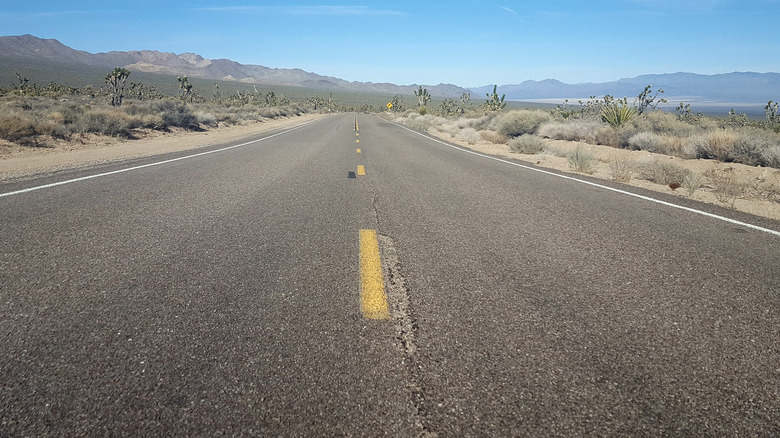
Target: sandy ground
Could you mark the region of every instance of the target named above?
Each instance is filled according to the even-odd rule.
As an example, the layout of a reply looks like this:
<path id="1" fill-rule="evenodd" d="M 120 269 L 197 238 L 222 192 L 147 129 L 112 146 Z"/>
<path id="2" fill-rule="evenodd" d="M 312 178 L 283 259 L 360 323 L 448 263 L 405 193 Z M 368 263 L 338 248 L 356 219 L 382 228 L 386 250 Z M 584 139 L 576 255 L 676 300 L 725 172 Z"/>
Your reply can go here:
<path id="1" fill-rule="evenodd" d="M 153 131 L 144 133 L 145 137 L 135 140 L 126 140 L 97 136 L 82 136 L 70 142 L 49 142 L 50 147 L 24 147 L 5 142 L 0 142 L 0 181 L 21 179 L 43 173 L 88 166 L 101 163 L 120 161 L 129 159 L 197 148 L 245 138 L 276 129 L 290 128 L 323 116 L 318 114 L 307 114 L 301 116 L 277 119 L 249 124 L 215 128 L 200 132 L 178 130 L 167 133 Z"/>
<path id="2" fill-rule="evenodd" d="M 613 180 L 611 164 L 618 160 L 623 160 L 633 164 L 634 168 L 630 180 L 625 184 L 732 208 L 736 210 L 780 221 L 780 169 L 756 167 L 735 163 L 724 163 L 713 160 L 695 159 L 691 160 L 643 151 L 634 151 L 571 141 L 555 140 L 545 140 L 554 154 L 549 152 L 533 155 L 515 153 L 506 145 L 481 141 L 474 144 L 469 144 L 457 137 L 453 137 L 448 133 L 429 129 L 429 134 L 470 149 L 492 155 L 522 160 L 541 167 L 567 172 L 573 172 L 565 155 L 580 147 L 596 157 L 595 171 L 591 176 L 607 180 Z M 668 186 L 651 182 L 639 178 L 641 164 L 653 160 L 669 162 L 703 175 L 720 174 L 733 176 L 734 182 L 742 187 L 741 194 L 732 201 L 722 202 L 717 199 L 710 178 L 705 177 L 702 187 L 689 196 L 686 189 L 681 187 L 674 190 Z"/>

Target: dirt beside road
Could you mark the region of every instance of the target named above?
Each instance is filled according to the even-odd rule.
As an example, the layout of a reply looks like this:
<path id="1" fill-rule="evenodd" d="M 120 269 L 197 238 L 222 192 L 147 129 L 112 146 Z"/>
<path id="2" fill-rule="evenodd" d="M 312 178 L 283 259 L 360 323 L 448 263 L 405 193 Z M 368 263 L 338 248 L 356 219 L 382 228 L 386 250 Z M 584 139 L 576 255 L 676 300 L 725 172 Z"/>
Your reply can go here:
<path id="1" fill-rule="evenodd" d="M 630 162 L 633 168 L 630 179 L 626 184 L 655 191 L 728 207 L 744 212 L 780 221 L 780 169 L 749 166 L 737 163 L 724 163 L 713 160 L 695 159 L 686 159 L 643 151 L 635 151 L 571 141 L 544 139 L 548 146 L 548 151 L 532 155 L 515 153 L 506 144 L 495 144 L 483 140 L 470 145 L 461 139 L 435 130 L 428 130 L 430 134 L 452 143 L 483 153 L 526 161 L 537 166 L 567 172 L 572 172 L 566 155 L 579 147 L 595 157 L 594 171 L 591 176 L 607 180 L 614 180 L 612 167 L 616 161 Z M 683 187 L 673 189 L 667 185 L 657 184 L 641 178 L 643 166 L 650 162 L 674 164 L 704 176 L 702 186 L 691 194 Z M 723 193 L 718 191 L 711 176 L 724 175 L 728 177 L 736 192 L 735 196 L 724 199 Z"/>
<path id="2" fill-rule="evenodd" d="M 167 133 L 156 131 L 143 132 L 143 139 L 129 140 L 91 135 L 80 136 L 70 141 L 48 141 L 46 147 L 26 147 L 0 141 L 0 181 L 20 179 L 43 173 L 88 166 L 101 163 L 120 161 L 140 157 L 169 153 L 223 143 L 252 136 L 272 130 L 290 128 L 323 116 L 319 114 L 307 114 L 301 116 L 276 119 L 244 125 L 236 125 L 215 128 L 200 132 L 176 130 Z"/>

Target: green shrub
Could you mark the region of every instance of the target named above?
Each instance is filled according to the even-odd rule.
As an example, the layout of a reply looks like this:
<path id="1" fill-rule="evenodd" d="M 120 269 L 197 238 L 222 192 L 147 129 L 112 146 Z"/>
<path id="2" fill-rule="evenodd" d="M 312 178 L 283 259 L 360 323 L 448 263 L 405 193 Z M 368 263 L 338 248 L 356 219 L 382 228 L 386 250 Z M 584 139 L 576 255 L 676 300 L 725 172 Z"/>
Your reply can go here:
<path id="1" fill-rule="evenodd" d="M 496 123 L 496 130 L 501 134 L 508 137 L 516 137 L 525 134 L 535 134 L 538 129 L 542 124 L 551 120 L 550 114 L 546 112 L 538 110 L 514 110 L 508 112 L 499 118 Z"/>
<path id="2" fill-rule="evenodd" d="M 520 136 L 510 139 L 508 142 L 509 147 L 516 153 L 529 154 L 537 154 L 543 151 L 547 144 L 540 138 L 535 135 L 528 134 L 524 134 Z"/>
<path id="3" fill-rule="evenodd" d="M 614 128 L 618 128 L 623 126 L 629 122 L 637 113 L 636 108 L 623 102 L 621 103 L 616 103 L 605 105 L 601 108 L 600 116 L 602 120 Z"/>

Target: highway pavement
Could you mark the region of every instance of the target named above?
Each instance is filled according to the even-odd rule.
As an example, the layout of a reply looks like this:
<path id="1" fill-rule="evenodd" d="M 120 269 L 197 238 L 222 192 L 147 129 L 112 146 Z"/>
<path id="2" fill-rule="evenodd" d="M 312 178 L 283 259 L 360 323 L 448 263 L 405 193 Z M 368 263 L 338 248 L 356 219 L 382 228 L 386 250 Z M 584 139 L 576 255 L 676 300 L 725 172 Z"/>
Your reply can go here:
<path id="1" fill-rule="evenodd" d="M 230 144 L 0 183 L 0 436 L 467 436 L 780 436 L 780 223 L 729 210 L 579 176 L 540 171 L 527 164 L 477 155 L 371 115 L 337 114 L 292 129 Z"/>

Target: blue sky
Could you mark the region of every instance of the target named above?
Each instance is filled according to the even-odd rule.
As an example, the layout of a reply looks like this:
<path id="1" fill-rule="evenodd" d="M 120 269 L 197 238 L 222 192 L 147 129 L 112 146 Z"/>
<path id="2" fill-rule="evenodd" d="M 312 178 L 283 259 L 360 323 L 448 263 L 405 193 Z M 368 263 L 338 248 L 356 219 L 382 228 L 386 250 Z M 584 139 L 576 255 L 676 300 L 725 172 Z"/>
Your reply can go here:
<path id="1" fill-rule="evenodd" d="M 192 52 L 208 58 L 224 58 L 276 68 L 296 68 L 353 81 L 430 84 L 451 83 L 467 87 L 553 78 L 569 83 L 610 81 L 642 74 L 684 72 L 711 74 L 737 71 L 780 72 L 780 48 L 775 27 L 780 16 L 780 0 L 564 0 L 506 1 L 478 0 L 446 1 L 267 1 L 229 0 L 225 2 L 124 0 L 119 2 L 93 1 L 6 1 L 0 11 L 0 35 L 30 34 L 43 38 L 54 38 L 71 47 L 95 53 L 116 50 L 157 50 L 177 53 Z"/>

